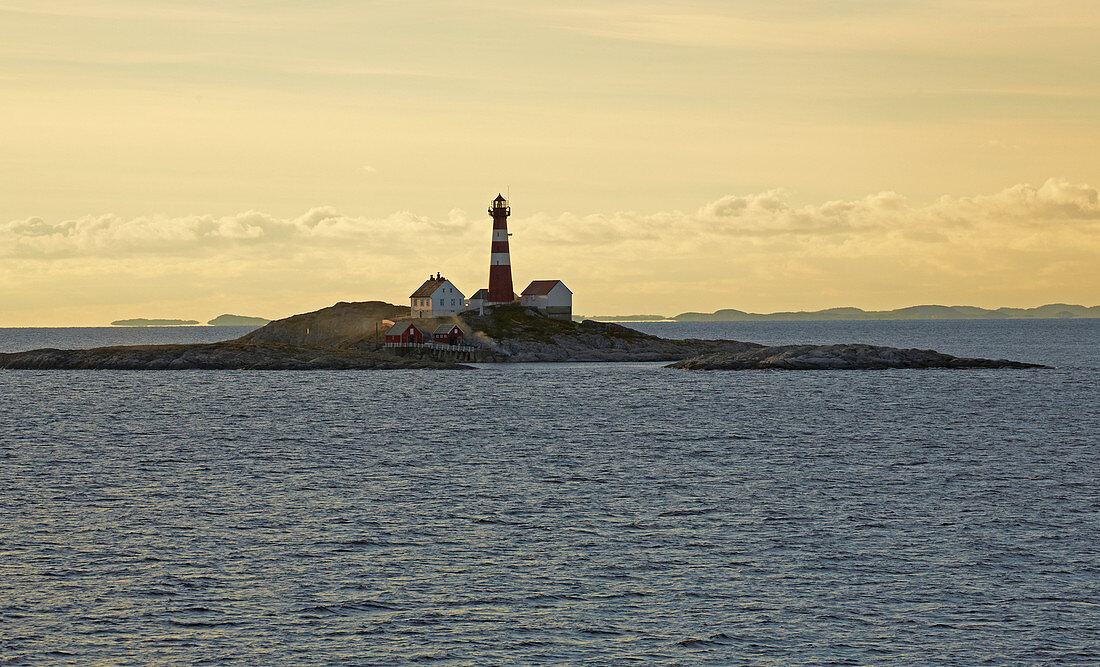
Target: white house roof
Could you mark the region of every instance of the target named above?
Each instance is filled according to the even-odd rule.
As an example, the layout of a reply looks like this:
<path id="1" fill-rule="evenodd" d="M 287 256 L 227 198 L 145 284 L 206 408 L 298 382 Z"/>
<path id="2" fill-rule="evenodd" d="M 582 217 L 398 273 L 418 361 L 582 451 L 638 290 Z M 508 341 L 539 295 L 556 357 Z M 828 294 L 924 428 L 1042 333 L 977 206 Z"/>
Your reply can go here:
<path id="1" fill-rule="evenodd" d="M 534 280 L 522 292 L 522 296 L 539 296 L 548 295 L 553 288 L 559 284 L 568 289 L 560 280 Z"/>
<path id="2" fill-rule="evenodd" d="M 471 297 L 470 295 L 470 300 L 488 300 L 488 290 L 484 288 L 477 290 Z"/>
<path id="3" fill-rule="evenodd" d="M 441 324 L 434 330 L 433 334 L 450 333 L 453 329 L 457 327 L 461 333 L 465 333 L 458 325 L 454 324 Z"/>

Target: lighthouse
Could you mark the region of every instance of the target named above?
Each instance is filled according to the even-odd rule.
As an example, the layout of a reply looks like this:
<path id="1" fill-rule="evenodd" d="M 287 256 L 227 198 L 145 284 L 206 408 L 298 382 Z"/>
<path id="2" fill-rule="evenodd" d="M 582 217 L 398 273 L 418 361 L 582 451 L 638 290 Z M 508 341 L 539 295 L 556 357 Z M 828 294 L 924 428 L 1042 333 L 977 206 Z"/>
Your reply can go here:
<path id="1" fill-rule="evenodd" d="M 507 222 L 510 212 L 508 201 L 499 194 L 492 202 L 488 211 L 493 220 L 493 231 L 491 249 L 487 305 L 493 305 L 512 302 L 516 299 L 513 287 L 510 263 Z"/>

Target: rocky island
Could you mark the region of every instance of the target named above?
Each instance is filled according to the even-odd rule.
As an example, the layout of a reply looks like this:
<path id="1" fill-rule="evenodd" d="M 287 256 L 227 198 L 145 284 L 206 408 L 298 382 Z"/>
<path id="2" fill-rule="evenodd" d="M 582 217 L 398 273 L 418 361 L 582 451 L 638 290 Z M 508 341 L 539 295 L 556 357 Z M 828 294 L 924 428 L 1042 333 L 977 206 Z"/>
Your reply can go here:
<path id="1" fill-rule="evenodd" d="M 0 354 L 0 369 L 233 369 L 292 370 L 327 369 L 470 368 L 462 362 L 531 362 L 670 361 L 673 367 L 689 369 L 800 369 L 955 368 L 1029 368 L 1037 365 L 1001 360 L 959 358 L 935 352 L 862 345 L 769 346 L 731 340 L 665 339 L 612 323 L 551 319 L 537 311 L 517 305 L 496 306 L 483 314 L 472 311 L 439 318 L 412 318 L 409 307 L 377 301 L 345 303 L 272 322 L 235 340 L 205 344 L 123 346 L 78 350 L 47 349 Z M 441 324 L 456 324 L 467 333 L 464 346 L 435 346 L 387 347 L 384 333 L 398 321 L 412 321 L 423 331 L 432 331 Z"/>
<path id="2" fill-rule="evenodd" d="M 834 345 L 791 345 L 764 347 L 739 351 L 726 351 L 701 355 L 671 364 L 667 367 L 694 370 L 740 370 L 763 369 L 810 370 L 917 368 L 1036 368 L 1040 365 L 1004 360 L 962 358 L 929 350 L 906 349 L 858 344 L 838 344 Z"/>
<path id="3" fill-rule="evenodd" d="M 1100 318 L 1100 306 L 1087 307 L 1080 305 L 1057 303 L 1030 308 L 1019 308 L 1005 307 L 991 309 L 969 306 L 922 305 L 882 311 L 868 311 L 853 307 L 843 307 L 812 311 L 789 311 L 769 313 L 755 313 L 732 309 L 722 309 L 712 313 L 686 312 L 671 317 L 658 315 L 594 316 L 590 318 L 600 321 L 651 321 L 670 320 L 684 322 L 760 322 L 779 321 L 806 322 L 848 320 L 914 320 L 977 319 L 991 320 L 1004 319 L 1067 319 Z"/>
<path id="4" fill-rule="evenodd" d="M 133 318 L 129 319 L 118 320 L 111 322 L 111 326 L 144 327 L 183 326 L 190 326 L 199 324 L 198 320 L 168 319 Z"/>
<path id="5" fill-rule="evenodd" d="M 265 318 L 230 314 L 222 314 L 215 318 L 208 321 L 207 324 L 213 326 L 254 326 L 259 327 L 268 324 L 271 320 Z"/>

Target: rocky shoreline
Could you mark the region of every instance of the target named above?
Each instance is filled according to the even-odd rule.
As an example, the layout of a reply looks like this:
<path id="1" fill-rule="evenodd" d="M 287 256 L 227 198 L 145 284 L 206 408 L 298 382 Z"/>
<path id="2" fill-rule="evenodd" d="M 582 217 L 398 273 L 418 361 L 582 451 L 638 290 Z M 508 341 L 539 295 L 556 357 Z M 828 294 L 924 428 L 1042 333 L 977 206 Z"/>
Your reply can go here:
<path id="1" fill-rule="evenodd" d="M 478 332 L 481 342 L 496 355 L 495 361 L 520 362 L 605 362 L 628 361 L 675 361 L 702 354 L 722 352 L 741 352 L 762 347 L 758 344 L 727 340 L 665 339 L 616 324 L 586 320 L 579 323 L 548 319 L 521 308 L 508 307 L 486 315 L 464 316 L 464 324 Z"/>
<path id="2" fill-rule="evenodd" d="M 470 367 L 454 362 L 420 358 L 411 358 L 352 350 L 329 350 L 272 344 L 255 345 L 226 342 L 226 343 L 112 347 L 77 350 L 46 349 L 0 354 L 0 369 L 69 370 L 188 370 L 193 369 L 216 370 L 266 370 L 391 369 L 461 369 Z"/>
<path id="3" fill-rule="evenodd" d="M 1034 368 L 1038 365 L 1002 360 L 966 359 L 927 350 L 910 350 L 864 345 L 801 345 L 773 347 L 731 340 L 665 339 L 612 323 L 558 321 L 517 305 L 498 307 L 483 315 L 471 312 L 445 318 L 415 320 L 427 332 L 440 323 L 456 323 L 466 331 L 469 350 L 458 352 L 428 348 L 385 348 L 382 336 L 392 321 L 410 319 L 408 307 L 374 301 L 337 304 L 331 307 L 275 321 L 232 341 L 202 344 L 109 347 L 84 350 L 46 349 L 0 354 L 0 369 L 91 369 L 170 370 L 201 369 L 256 370 L 387 369 L 470 369 L 463 362 L 610 362 L 633 361 L 675 362 L 668 366 L 690 370 L 944 368 Z"/>
<path id="4" fill-rule="evenodd" d="M 797 370 L 845 370 L 906 369 L 1027 368 L 1044 368 L 1040 365 L 1006 360 L 995 360 L 957 357 L 929 350 L 906 349 L 858 344 L 835 344 L 831 345 L 793 345 L 765 347 L 737 352 L 721 352 L 701 355 L 670 364 L 666 367 L 693 370 L 743 370 L 766 369 Z"/>

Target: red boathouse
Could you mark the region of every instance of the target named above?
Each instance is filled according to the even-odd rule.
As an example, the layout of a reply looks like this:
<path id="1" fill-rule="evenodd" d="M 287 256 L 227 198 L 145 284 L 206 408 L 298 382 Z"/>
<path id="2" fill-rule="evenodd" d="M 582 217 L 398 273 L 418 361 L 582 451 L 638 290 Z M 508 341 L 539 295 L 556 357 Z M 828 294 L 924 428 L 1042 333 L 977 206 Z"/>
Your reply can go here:
<path id="1" fill-rule="evenodd" d="M 398 322 L 385 333 L 385 345 L 392 345 L 424 344 L 424 334 L 414 325 L 410 323 Z"/>
<path id="2" fill-rule="evenodd" d="M 458 325 L 452 324 L 442 324 L 437 327 L 433 333 L 433 339 L 435 343 L 451 345 L 459 345 L 463 344 L 464 336 L 464 332 Z"/>

